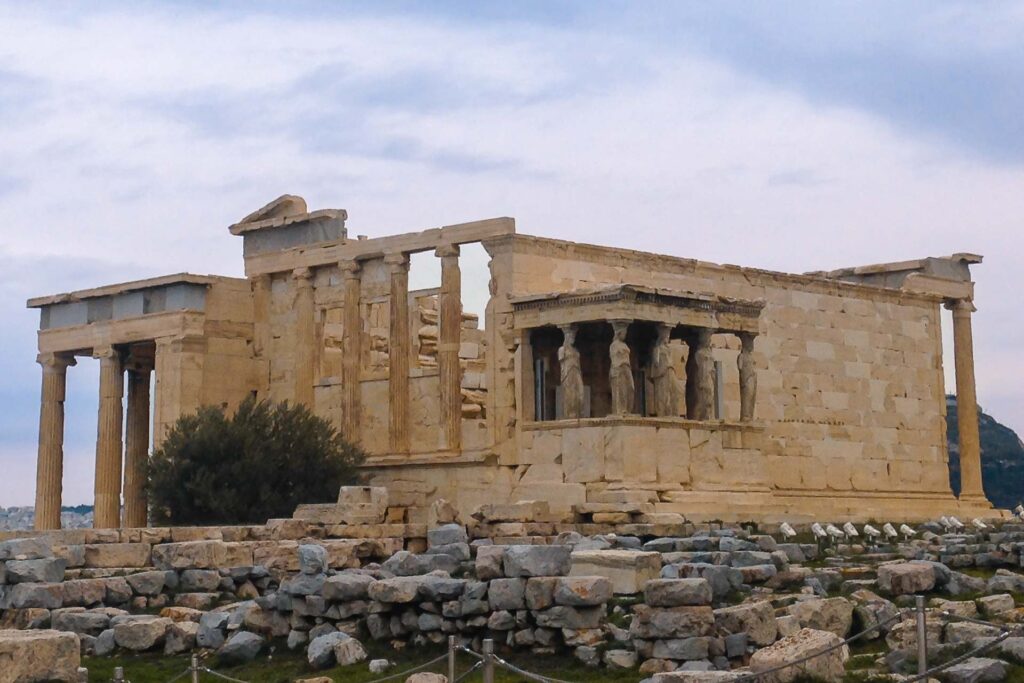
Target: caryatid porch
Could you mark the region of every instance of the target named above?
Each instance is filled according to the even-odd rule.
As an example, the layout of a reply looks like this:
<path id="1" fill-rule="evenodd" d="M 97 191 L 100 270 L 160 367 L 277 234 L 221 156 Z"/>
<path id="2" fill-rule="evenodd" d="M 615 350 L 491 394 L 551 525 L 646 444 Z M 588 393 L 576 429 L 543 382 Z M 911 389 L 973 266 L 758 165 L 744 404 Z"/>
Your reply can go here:
<path id="1" fill-rule="evenodd" d="M 737 360 L 740 405 L 738 421 L 749 422 L 754 418 L 757 376 L 753 353 L 763 303 L 684 292 L 652 289 L 638 285 L 622 285 L 595 290 L 574 291 L 513 299 L 516 327 L 523 332 L 523 398 L 525 420 L 540 421 L 634 415 L 642 417 L 679 418 L 701 421 L 726 419 L 722 405 L 722 374 L 714 359 L 712 337 L 723 334 L 734 335 L 739 341 Z"/>

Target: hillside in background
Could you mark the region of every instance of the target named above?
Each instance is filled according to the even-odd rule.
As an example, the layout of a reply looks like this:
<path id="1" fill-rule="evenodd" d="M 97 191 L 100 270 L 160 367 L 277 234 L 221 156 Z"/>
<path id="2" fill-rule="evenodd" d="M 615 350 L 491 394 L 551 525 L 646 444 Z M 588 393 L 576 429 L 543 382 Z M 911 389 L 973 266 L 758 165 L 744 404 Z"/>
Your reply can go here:
<path id="1" fill-rule="evenodd" d="M 979 407 L 979 424 L 982 455 L 982 469 L 984 489 L 987 497 L 997 508 L 1012 509 L 1024 501 L 1024 444 L 1013 430 L 999 423 Z M 947 435 L 950 459 L 949 464 L 951 485 L 955 494 L 959 494 L 959 460 L 957 410 L 955 397 L 947 395 Z"/>

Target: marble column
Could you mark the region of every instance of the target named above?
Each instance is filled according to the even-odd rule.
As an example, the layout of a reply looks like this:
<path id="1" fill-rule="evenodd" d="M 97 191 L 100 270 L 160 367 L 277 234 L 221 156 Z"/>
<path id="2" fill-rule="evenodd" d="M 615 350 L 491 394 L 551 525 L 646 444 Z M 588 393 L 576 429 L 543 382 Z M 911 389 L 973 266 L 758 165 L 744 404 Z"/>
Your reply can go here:
<path id="1" fill-rule="evenodd" d="M 625 340 L 629 325 L 629 321 L 611 321 L 614 335 L 609 347 L 610 359 L 609 379 L 611 392 L 611 414 L 616 415 L 624 415 L 632 413 L 635 400 L 635 386 L 631 361 L 631 352 Z"/>
<path id="2" fill-rule="evenodd" d="M 120 523 L 122 460 L 123 397 L 124 385 L 121 353 L 112 346 L 94 348 L 94 356 L 100 360 L 100 387 L 96 452 L 94 518 L 94 528 L 117 528 Z"/>
<path id="3" fill-rule="evenodd" d="M 358 261 L 353 260 L 339 263 L 344 282 L 343 336 L 342 344 L 344 354 L 342 362 L 343 437 L 354 443 L 358 442 L 360 434 L 362 346 L 362 318 L 360 309 L 361 289 L 361 267 Z"/>
<path id="4" fill-rule="evenodd" d="M 947 307 L 952 311 L 955 371 L 961 487 L 960 499 L 985 501 L 982 479 L 980 442 L 975 380 L 971 315 L 976 309 L 970 300 L 962 299 L 947 303 Z"/>
<path id="5" fill-rule="evenodd" d="M 741 348 L 737 360 L 739 374 L 740 396 L 740 420 L 745 422 L 754 420 L 754 416 L 757 386 L 757 372 L 753 357 L 754 340 L 756 336 L 752 333 L 740 333 L 738 336 L 741 343 Z"/>
<path id="6" fill-rule="evenodd" d="M 127 415 L 125 429 L 124 484 L 124 503 L 123 526 L 131 528 L 145 527 L 148 523 L 148 499 L 146 489 L 148 469 L 150 434 L 150 390 L 152 365 L 147 361 L 137 361 L 129 358 L 127 373 Z"/>
<path id="7" fill-rule="evenodd" d="M 560 367 L 560 384 L 562 392 L 562 419 L 578 419 L 583 416 L 584 398 L 584 385 L 582 377 L 580 355 L 575 345 L 576 324 L 567 324 L 559 326 L 564 336 L 563 345 L 559 348 L 558 355 Z"/>
<path id="8" fill-rule="evenodd" d="M 410 342 L 408 300 L 408 278 L 409 260 L 407 255 L 403 253 L 386 254 L 384 261 L 390 271 L 389 390 L 389 442 L 391 453 L 408 453 L 410 445 L 409 382 L 410 354 Z"/>
<path id="9" fill-rule="evenodd" d="M 436 249 L 435 256 L 441 259 L 441 288 L 439 298 L 439 312 L 438 365 L 440 392 L 440 417 L 445 445 L 448 450 L 459 450 L 461 446 L 462 395 L 461 390 L 462 376 L 459 354 L 461 339 L 462 313 L 461 290 L 461 274 L 459 262 L 459 245 L 442 245 Z"/>
<path id="10" fill-rule="evenodd" d="M 35 508 L 35 530 L 61 529 L 60 511 L 62 492 L 64 422 L 64 408 L 66 385 L 66 368 L 76 363 L 72 355 L 47 353 L 38 355 L 37 362 L 42 366 L 42 382 L 37 465 Z"/>
<path id="11" fill-rule="evenodd" d="M 295 291 L 295 342 L 293 375 L 294 385 L 294 402 L 303 404 L 312 409 L 314 405 L 315 354 L 314 297 L 311 269 L 307 268 L 297 268 L 292 273 Z"/>
<path id="12" fill-rule="evenodd" d="M 692 363 L 688 363 L 688 374 L 691 367 L 693 371 L 692 386 L 692 406 L 688 406 L 688 416 L 695 420 L 710 420 L 714 418 L 715 389 L 715 373 L 714 360 L 711 345 L 712 330 L 705 328 L 699 328 L 694 337 L 690 352 L 692 359 Z"/>

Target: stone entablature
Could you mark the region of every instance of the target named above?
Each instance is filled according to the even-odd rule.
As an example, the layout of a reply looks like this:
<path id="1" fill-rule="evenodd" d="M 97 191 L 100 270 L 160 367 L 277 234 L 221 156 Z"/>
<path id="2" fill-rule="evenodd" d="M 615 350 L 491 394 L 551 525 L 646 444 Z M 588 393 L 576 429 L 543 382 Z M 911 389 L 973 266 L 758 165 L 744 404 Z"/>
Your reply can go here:
<path id="1" fill-rule="evenodd" d="M 624 284 L 590 290 L 577 290 L 519 297 L 510 299 L 516 315 L 516 328 L 528 328 L 561 324 L 632 318 L 668 324 L 710 328 L 722 332 L 759 332 L 758 319 L 765 302 L 735 300 L 710 294 L 655 289 L 635 284 Z"/>
<path id="2" fill-rule="evenodd" d="M 655 497 L 657 509 L 708 520 L 785 514 L 805 518 L 834 507 L 867 517 L 896 513 L 910 500 L 915 511 L 988 508 L 981 489 L 970 317 L 973 306 L 969 267 L 981 258 L 967 254 L 824 273 L 788 274 L 517 234 L 512 218 L 498 218 L 385 237 L 349 239 L 342 209 L 309 212 L 302 198 L 286 194 L 229 228 L 245 240 L 245 279 L 175 276 L 32 300 L 43 312 L 39 337 L 43 382 L 37 498 L 41 528 L 55 525 L 59 508 L 65 374 L 78 356 L 102 359 L 97 464 L 97 525 L 139 524 L 145 506 L 137 479 L 147 446 L 145 385 L 155 381 L 154 442 L 176 418 L 205 404 L 233 406 L 247 396 L 305 403 L 368 451 L 367 473 L 418 521 L 434 499 L 444 496 L 465 513 L 482 504 L 532 499 L 589 503 L 610 492 L 632 488 Z M 948 484 L 939 311 L 942 304 L 953 310 L 964 495 L 956 502 Z M 482 318 L 462 311 L 462 244 L 481 243 L 490 257 L 489 302 Z M 410 256 L 425 253 L 439 260 L 441 285 L 420 291 L 409 288 Z M 856 510 L 855 501 L 871 499 L 872 508 Z"/>

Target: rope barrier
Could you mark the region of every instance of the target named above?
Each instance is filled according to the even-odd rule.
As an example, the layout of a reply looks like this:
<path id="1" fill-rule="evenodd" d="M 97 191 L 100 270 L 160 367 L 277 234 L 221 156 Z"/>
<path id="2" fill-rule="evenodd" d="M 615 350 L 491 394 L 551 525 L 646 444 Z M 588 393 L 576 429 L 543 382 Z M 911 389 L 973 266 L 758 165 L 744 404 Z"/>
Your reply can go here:
<path id="1" fill-rule="evenodd" d="M 1010 631 L 1005 631 L 990 642 L 957 657 L 943 664 L 938 665 L 914 676 L 903 680 L 903 683 L 912 683 L 929 678 L 933 674 L 946 669 L 969 659 L 997 645 L 1011 635 Z"/>
<path id="2" fill-rule="evenodd" d="M 469 676 L 476 671 L 483 667 L 483 661 L 478 661 L 468 670 L 461 675 L 456 678 L 452 683 L 460 683 Z"/>
<path id="3" fill-rule="evenodd" d="M 414 673 L 418 672 L 436 664 L 448 658 L 448 653 L 446 652 L 438 657 L 425 663 L 409 669 L 387 676 L 367 681 L 367 683 L 381 683 Z"/>
<path id="4" fill-rule="evenodd" d="M 948 619 L 953 619 L 984 626 L 987 626 L 1001 630 L 1011 630 L 1011 626 L 1003 624 L 1003 625 L 974 618 L 956 614 L 949 611 L 943 611 L 939 614 Z M 1017 624 L 1013 626 L 1019 629 L 1022 625 Z"/>
<path id="5" fill-rule="evenodd" d="M 234 678 L 218 672 L 211 669 L 207 667 L 201 667 L 200 670 L 204 672 L 208 673 L 214 676 L 230 681 L 234 683 L 249 683 L 249 682 Z"/>
<path id="6" fill-rule="evenodd" d="M 889 624 L 899 619 L 903 619 L 903 612 L 898 613 L 880 622 L 875 623 L 868 628 L 836 644 L 827 647 L 817 652 L 809 654 L 794 661 L 770 668 L 760 672 L 745 674 L 735 679 L 733 683 L 740 683 L 760 677 L 780 670 L 799 665 L 835 650 L 845 646 L 869 633 Z"/>
<path id="7" fill-rule="evenodd" d="M 523 676 L 538 683 L 571 683 L 564 680 L 532 673 L 522 669 L 510 663 L 496 655 L 492 655 L 494 662 L 512 672 Z"/>

